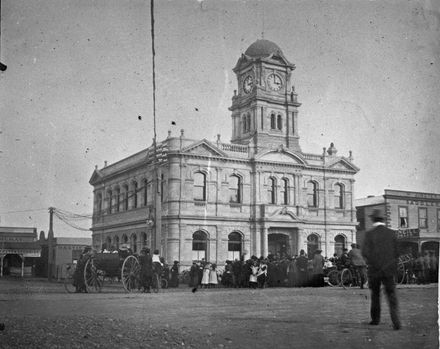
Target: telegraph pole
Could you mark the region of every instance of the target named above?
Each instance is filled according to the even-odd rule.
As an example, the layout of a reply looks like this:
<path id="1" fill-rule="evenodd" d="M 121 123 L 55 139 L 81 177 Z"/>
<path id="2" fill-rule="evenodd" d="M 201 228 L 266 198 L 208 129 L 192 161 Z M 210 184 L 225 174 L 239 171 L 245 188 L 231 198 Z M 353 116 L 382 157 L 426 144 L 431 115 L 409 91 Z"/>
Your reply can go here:
<path id="1" fill-rule="evenodd" d="M 152 248 L 154 245 L 154 249 L 158 248 L 158 235 L 161 230 L 161 209 L 159 206 L 160 199 L 159 172 L 159 164 L 157 154 L 157 143 L 156 120 L 156 90 L 155 67 L 155 44 L 154 21 L 154 0 L 150 0 L 150 13 L 151 31 L 152 53 L 152 72 L 153 94 L 153 129 L 154 133 L 153 142 L 153 177 L 153 211 L 154 221 L 152 227 Z M 147 221 L 152 217 L 148 217 Z"/>
<path id="2" fill-rule="evenodd" d="M 48 264 L 47 268 L 48 274 L 48 281 L 52 281 L 52 276 L 53 256 L 53 241 L 54 237 L 53 228 L 53 215 L 55 208 L 51 207 L 49 209 L 49 221 L 48 242 Z"/>

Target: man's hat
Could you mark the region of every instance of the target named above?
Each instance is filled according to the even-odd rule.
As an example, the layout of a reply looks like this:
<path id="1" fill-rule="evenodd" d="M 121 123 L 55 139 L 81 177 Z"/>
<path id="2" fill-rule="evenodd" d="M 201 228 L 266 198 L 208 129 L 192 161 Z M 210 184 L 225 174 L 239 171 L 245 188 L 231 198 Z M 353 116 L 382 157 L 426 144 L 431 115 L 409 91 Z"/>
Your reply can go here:
<path id="1" fill-rule="evenodd" d="M 374 209 L 370 215 L 369 216 L 369 217 L 374 218 L 379 218 L 383 219 L 384 218 L 383 215 L 382 211 L 379 209 Z"/>

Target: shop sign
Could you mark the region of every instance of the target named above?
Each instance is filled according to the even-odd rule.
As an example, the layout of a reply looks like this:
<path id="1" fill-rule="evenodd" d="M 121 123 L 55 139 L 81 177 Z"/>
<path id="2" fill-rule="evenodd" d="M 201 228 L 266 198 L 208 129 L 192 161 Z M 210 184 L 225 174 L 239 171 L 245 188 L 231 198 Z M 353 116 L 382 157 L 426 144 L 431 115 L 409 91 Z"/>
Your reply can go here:
<path id="1" fill-rule="evenodd" d="M 420 237 L 420 229 L 418 228 L 410 228 L 406 229 L 399 229 L 397 232 L 397 237 L 398 239 L 411 238 L 416 238 Z"/>

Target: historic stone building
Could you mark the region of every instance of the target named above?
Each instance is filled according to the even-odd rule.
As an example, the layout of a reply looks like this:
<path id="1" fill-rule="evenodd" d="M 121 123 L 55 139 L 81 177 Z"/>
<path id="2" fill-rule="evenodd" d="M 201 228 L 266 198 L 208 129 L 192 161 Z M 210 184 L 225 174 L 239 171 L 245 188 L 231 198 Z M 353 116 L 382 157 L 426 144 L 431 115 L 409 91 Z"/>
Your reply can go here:
<path id="1" fill-rule="evenodd" d="M 386 226 L 395 230 L 396 229 L 401 253 L 411 253 L 415 256 L 419 253 L 425 251 L 431 251 L 438 257 L 439 253 L 440 233 L 440 194 L 415 192 L 398 190 L 385 190 L 384 195 L 376 196 L 372 196 L 355 200 L 355 205 L 359 223 L 357 235 L 358 242 L 362 244 L 365 232 L 373 227 L 369 216 L 375 208 L 383 212 Z"/>
<path id="2" fill-rule="evenodd" d="M 145 245 L 159 250 L 169 263 L 176 259 L 186 266 L 196 259 L 203 259 L 222 264 L 227 259 L 273 254 L 296 255 L 302 248 L 311 256 L 316 249 L 322 249 L 325 256 L 330 256 L 356 240 L 356 216 L 354 206 L 354 176 L 359 169 L 352 163 L 352 156 L 339 156 L 333 143 L 319 155 L 302 152 L 299 142 L 298 115 L 299 104 L 292 80 L 293 64 L 289 62 L 276 44 L 267 40 L 257 40 L 242 54 L 233 70 L 237 77 L 238 89 L 232 98 L 232 143 L 223 143 L 219 135 L 216 143 L 204 139 L 194 140 L 186 138 L 183 130 L 176 136 L 169 134 L 168 138 L 116 163 L 95 169 L 89 183 L 94 187 L 93 246 L 98 249 L 116 247 L 123 242 L 129 244 L 136 253 Z"/>

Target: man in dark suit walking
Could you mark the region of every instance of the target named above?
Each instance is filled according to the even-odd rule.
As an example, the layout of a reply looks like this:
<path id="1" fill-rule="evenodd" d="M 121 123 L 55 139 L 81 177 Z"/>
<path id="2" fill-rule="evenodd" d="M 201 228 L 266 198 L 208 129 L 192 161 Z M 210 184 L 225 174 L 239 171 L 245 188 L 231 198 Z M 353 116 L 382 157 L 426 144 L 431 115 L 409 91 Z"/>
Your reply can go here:
<path id="1" fill-rule="evenodd" d="M 367 262 L 368 270 L 369 286 L 371 290 L 371 309 L 370 307 L 371 320 L 370 325 L 378 325 L 380 321 L 381 306 L 380 295 L 381 284 L 384 284 L 386 296 L 388 300 L 393 328 L 398 331 L 401 327 L 398 311 L 398 304 L 394 277 L 397 275 L 397 266 L 398 254 L 396 233 L 392 230 L 386 227 L 383 221 L 383 216 L 380 210 L 375 209 L 370 216 L 373 223 L 373 229 L 366 232 L 362 250 L 362 253 Z"/>

